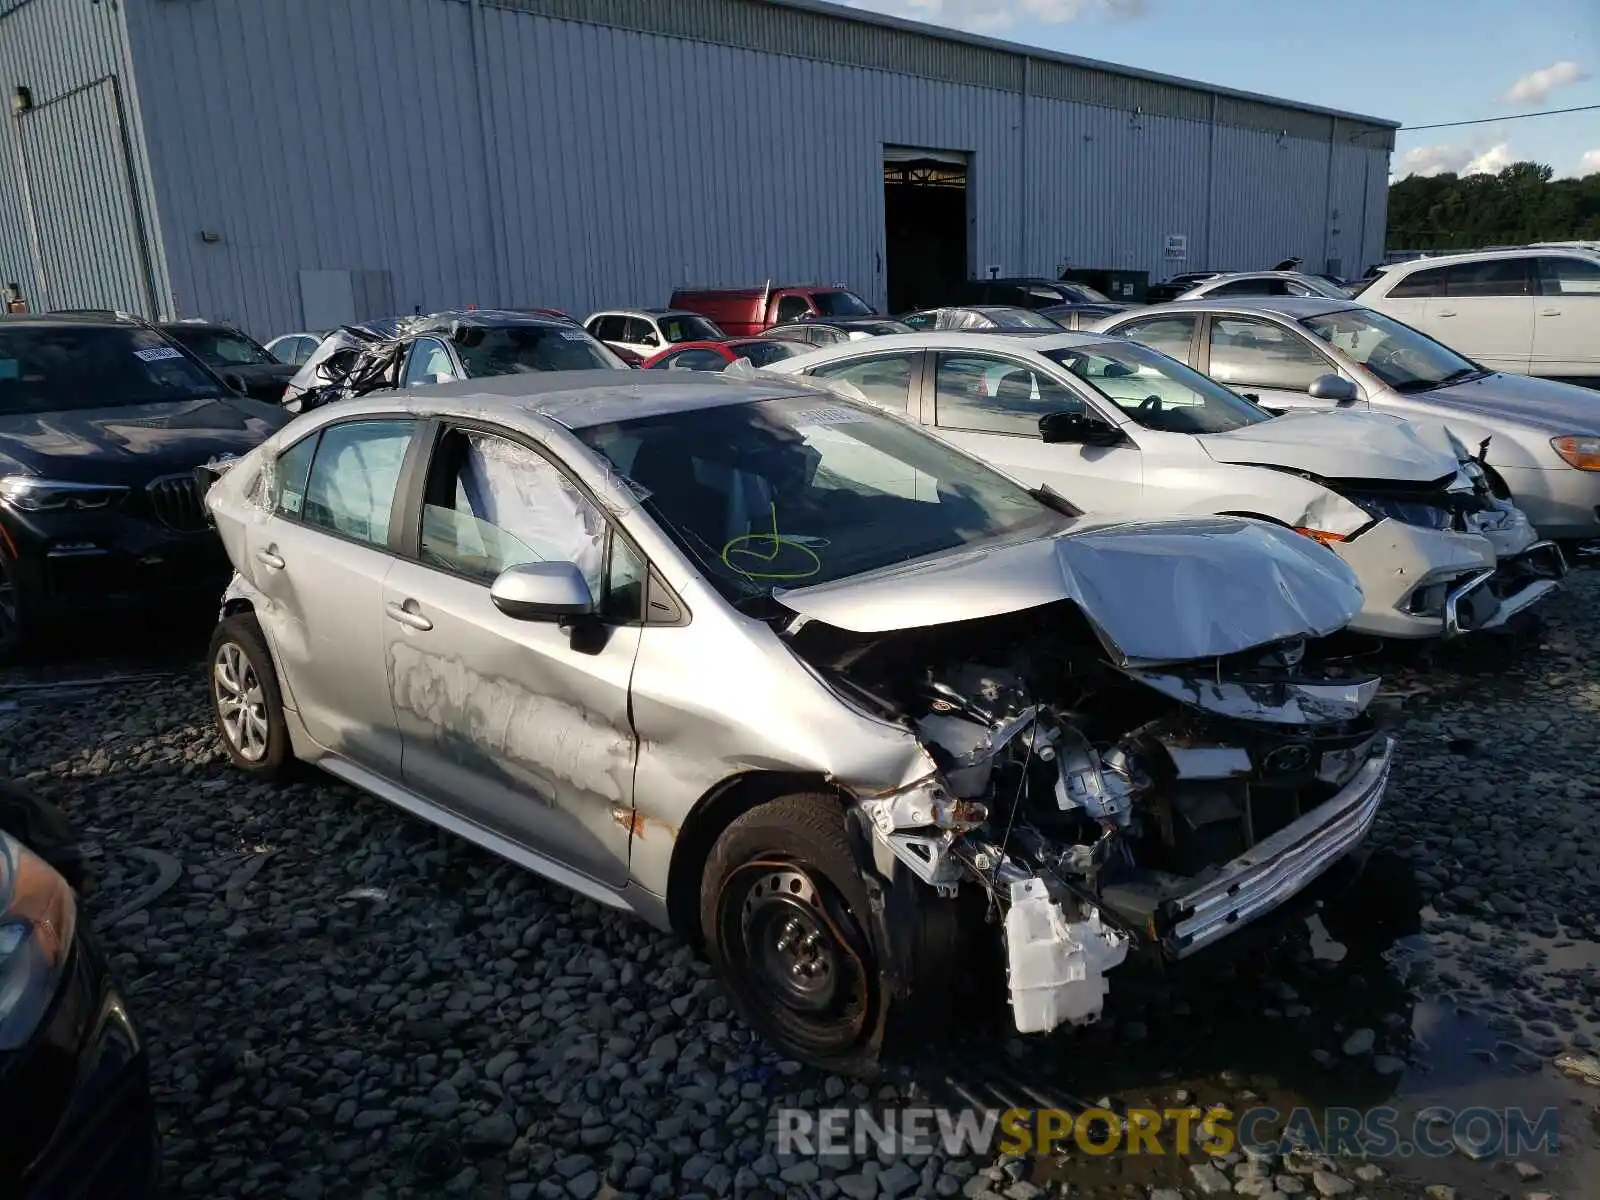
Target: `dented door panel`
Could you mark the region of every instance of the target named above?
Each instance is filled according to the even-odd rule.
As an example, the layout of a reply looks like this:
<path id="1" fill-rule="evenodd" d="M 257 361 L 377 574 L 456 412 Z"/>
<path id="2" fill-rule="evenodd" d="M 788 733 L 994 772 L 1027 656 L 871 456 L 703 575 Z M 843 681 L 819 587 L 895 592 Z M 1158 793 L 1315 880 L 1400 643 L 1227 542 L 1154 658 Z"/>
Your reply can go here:
<path id="1" fill-rule="evenodd" d="M 605 883 L 619 887 L 626 881 L 635 742 L 628 714 L 628 688 L 640 634 L 638 627 L 616 627 L 597 654 L 572 649 L 570 635 L 553 622 L 517 621 L 496 610 L 485 585 L 413 563 L 399 561 L 384 586 L 384 663 L 402 743 L 403 784 L 432 803 Z M 425 630 L 387 615 L 391 605 L 413 612 L 432 627 Z"/>

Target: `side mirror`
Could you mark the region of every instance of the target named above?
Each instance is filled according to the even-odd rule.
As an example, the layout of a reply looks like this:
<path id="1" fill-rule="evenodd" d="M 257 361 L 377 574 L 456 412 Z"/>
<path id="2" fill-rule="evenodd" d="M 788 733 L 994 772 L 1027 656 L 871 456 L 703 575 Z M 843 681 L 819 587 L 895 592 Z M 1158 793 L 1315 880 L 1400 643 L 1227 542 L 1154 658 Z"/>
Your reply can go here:
<path id="1" fill-rule="evenodd" d="M 1124 439 L 1122 432 L 1114 426 L 1095 416 L 1079 411 L 1058 411 L 1041 416 L 1038 423 L 1042 440 L 1046 443 L 1072 443 L 1096 446 L 1111 446 L 1121 443 Z"/>
<path id="2" fill-rule="evenodd" d="M 594 610 L 593 596 L 578 566 L 570 561 L 545 561 L 508 567 L 497 576 L 490 588 L 490 597 L 496 608 L 512 619 L 530 621 L 561 621 L 591 615 Z"/>
<path id="3" fill-rule="evenodd" d="M 1328 373 L 1318 377 L 1308 386 L 1308 394 L 1314 398 L 1332 402 L 1340 406 L 1350 405 L 1358 400 L 1359 394 L 1355 384 L 1339 375 Z"/>

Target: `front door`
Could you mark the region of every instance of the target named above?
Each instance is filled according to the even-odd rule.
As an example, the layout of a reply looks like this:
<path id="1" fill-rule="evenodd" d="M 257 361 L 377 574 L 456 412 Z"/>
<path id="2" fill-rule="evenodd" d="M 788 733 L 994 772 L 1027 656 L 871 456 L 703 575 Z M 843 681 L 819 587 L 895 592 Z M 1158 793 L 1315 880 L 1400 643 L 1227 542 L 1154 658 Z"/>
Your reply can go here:
<path id="1" fill-rule="evenodd" d="M 1339 373 L 1336 364 L 1315 347 L 1307 337 L 1274 322 L 1254 317 L 1212 314 L 1207 345 L 1209 356 L 1204 373 L 1236 392 L 1255 397 L 1260 405 L 1269 409 L 1332 408 L 1335 402 L 1310 396 L 1308 388 L 1321 376 Z"/>
<path id="2" fill-rule="evenodd" d="M 1572 256 L 1549 256 L 1538 260 L 1542 294 L 1535 298 L 1534 340 L 1531 370 L 1534 375 L 1600 380 L 1600 262 Z"/>
<path id="3" fill-rule="evenodd" d="M 401 748 L 384 667 L 381 611 L 383 582 L 395 562 L 389 548 L 391 513 L 399 479 L 415 423 L 405 419 L 365 419 L 331 424 L 288 448 L 275 461 L 271 517 L 248 528 L 249 574 L 271 603 L 258 608 L 257 617 L 271 641 L 291 702 L 310 736 L 328 750 L 386 776 L 398 778 Z"/>
<path id="4" fill-rule="evenodd" d="M 640 636 L 639 624 L 611 618 L 594 638 L 578 638 L 556 622 L 514 620 L 494 607 L 488 589 L 500 570 L 520 563 L 563 560 L 577 562 L 608 617 L 616 618 L 616 597 L 636 594 L 644 572 L 624 542 L 612 549 L 607 519 L 548 458 L 517 441 L 479 430 L 451 429 L 441 437 L 427 475 L 418 560 L 400 559 L 385 581 L 382 608 L 384 651 L 402 743 L 404 783 L 422 797 L 500 836 L 611 886 L 627 879 L 635 742 L 628 706 L 629 685 Z"/>
<path id="5" fill-rule="evenodd" d="M 1050 412 L 1093 410 L 1083 397 L 1053 376 L 1020 360 L 988 352 L 942 351 L 933 356 L 932 412 L 924 408 L 923 419 L 934 423 L 940 436 L 1031 486 L 1047 484 L 1084 511 L 1133 515 L 1143 510 L 1141 451 L 1130 442 L 1108 447 L 1043 442 L 1038 419 Z"/>

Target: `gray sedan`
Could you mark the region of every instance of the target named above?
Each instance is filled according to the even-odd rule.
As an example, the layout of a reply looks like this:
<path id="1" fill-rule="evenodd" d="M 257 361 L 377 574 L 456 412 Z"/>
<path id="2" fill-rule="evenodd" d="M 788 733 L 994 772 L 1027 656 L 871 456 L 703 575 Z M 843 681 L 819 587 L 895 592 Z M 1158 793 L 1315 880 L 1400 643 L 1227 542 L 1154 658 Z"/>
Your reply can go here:
<path id="1" fill-rule="evenodd" d="M 1393 746 L 1365 712 L 1378 680 L 1318 665 L 1320 647 L 1362 604 L 1353 574 L 1327 549 L 1282 527 L 1233 517 L 1091 525 L 1052 492 L 1032 493 L 904 420 L 796 382 L 650 372 L 595 372 L 473 380 L 351 400 L 307 414 L 221 473 L 206 499 L 236 570 L 211 643 L 210 687 L 219 735 L 238 768 L 266 778 L 296 757 L 605 905 L 637 913 L 707 952 L 742 1015 L 792 1057 L 839 1070 L 871 1071 L 895 1011 L 947 1012 L 959 988 L 1009 989 L 1018 1029 L 1032 1033 L 1098 1016 L 1110 971 L 1132 950 L 1183 959 L 1333 878 L 1374 821 Z M 973 969 L 1001 950 L 1008 972 Z"/>
<path id="2" fill-rule="evenodd" d="M 1181 301 L 1134 311 L 1103 321 L 1098 328 L 1132 338 L 1188 364 L 1268 408 L 1365 407 L 1411 419 L 1439 422 L 1479 455 L 1499 495 L 1512 499 L 1545 538 L 1581 543 L 1600 538 L 1600 393 L 1568 384 L 1489 371 L 1411 327 L 1350 300 L 1285 297 L 1232 297 Z"/>

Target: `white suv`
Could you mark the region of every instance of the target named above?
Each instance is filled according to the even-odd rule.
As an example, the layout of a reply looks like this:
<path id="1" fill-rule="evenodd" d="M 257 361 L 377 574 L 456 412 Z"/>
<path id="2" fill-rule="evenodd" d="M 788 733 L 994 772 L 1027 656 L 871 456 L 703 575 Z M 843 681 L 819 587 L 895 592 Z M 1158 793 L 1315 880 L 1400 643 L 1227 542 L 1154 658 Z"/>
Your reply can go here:
<path id="1" fill-rule="evenodd" d="M 1390 266 L 1358 294 L 1360 302 L 1423 331 L 1488 369 L 1583 382 L 1600 382 L 1600 258 L 1579 248 L 1533 248 L 1432 257 Z"/>

